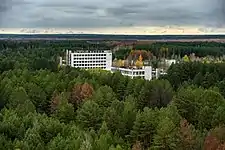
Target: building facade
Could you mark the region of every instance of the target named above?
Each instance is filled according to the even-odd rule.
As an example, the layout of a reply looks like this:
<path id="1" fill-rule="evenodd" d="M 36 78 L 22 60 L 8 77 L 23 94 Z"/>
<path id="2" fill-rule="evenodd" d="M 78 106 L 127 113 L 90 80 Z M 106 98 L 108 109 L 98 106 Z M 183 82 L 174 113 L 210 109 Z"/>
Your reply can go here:
<path id="1" fill-rule="evenodd" d="M 122 75 L 131 77 L 132 79 L 136 77 L 140 77 L 146 80 L 152 80 L 152 67 L 150 66 L 145 66 L 141 68 L 135 68 L 129 69 L 131 68 L 125 68 L 111 67 L 111 72 L 113 73 L 117 71 L 119 71 Z"/>
<path id="2" fill-rule="evenodd" d="M 176 64 L 177 61 L 174 59 L 166 59 L 165 61 L 168 66 L 171 66 L 172 64 Z"/>
<path id="3" fill-rule="evenodd" d="M 67 65 L 71 66 L 71 67 L 87 69 L 93 69 L 98 68 L 111 71 L 112 61 L 112 52 L 108 50 L 94 51 L 78 51 L 74 52 L 66 50 L 66 61 Z"/>
<path id="4" fill-rule="evenodd" d="M 65 59 L 62 59 L 62 57 L 59 58 L 60 62 L 60 65 L 63 66 L 67 65 L 72 67 L 86 69 L 101 69 L 105 70 L 110 71 L 113 73 L 117 71 L 119 71 L 122 75 L 127 76 L 132 78 L 132 79 L 136 77 L 140 77 L 146 80 L 158 79 L 160 75 L 165 74 L 164 70 L 162 69 L 156 68 L 156 69 L 151 66 L 144 66 L 140 68 L 134 67 L 134 66 L 126 68 L 122 67 L 113 67 L 112 64 L 112 52 L 108 50 L 96 51 L 78 51 L 74 52 L 70 51 L 67 50 Z"/>

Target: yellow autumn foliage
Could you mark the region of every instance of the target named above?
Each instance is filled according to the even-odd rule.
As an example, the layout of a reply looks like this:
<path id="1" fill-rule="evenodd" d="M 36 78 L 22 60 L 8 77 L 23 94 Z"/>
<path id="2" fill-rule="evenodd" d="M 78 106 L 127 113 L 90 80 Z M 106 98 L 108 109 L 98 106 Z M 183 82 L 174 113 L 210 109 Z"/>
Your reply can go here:
<path id="1" fill-rule="evenodd" d="M 124 60 L 118 60 L 116 64 L 117 67 L 123 67 L 124 65 Z"/>
<path id="2" fill-rule="evenodd" d="M 188 56 L 186 55 L 182 58 L 184 62 L 190 62 L 190 60 Z"/>
<path id="3" fill-rule="evenodd" d="M 141 63 L 143 60 L 143 59 L 142 55 L 139 55 L 139 59 L 138 59 Z"/>
<path id="4" fill-rule="evenodd" d="M 143 62 L 138 60 L 135 62 L 135 66 L 138 68 L 144 67 L 143 66 Z"/>

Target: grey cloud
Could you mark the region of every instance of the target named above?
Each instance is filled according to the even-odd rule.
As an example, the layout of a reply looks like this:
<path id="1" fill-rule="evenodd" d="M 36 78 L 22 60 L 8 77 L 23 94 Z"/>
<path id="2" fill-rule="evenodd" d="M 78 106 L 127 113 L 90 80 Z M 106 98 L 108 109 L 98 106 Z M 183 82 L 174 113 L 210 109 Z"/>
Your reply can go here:
<path id="1" fill-rule="evenodd" d="M 4 16 L 9 8 L 8 9 L 8 5 L 7 5 L 9 1 L 5 0 L 0 0 L 0 27 L 3 21 Z"/>
<path id="2" fill-rule="evenodd" d="M 217 14 L 217 18 L 219 21 L 218 20 L 219 25 L 223 25 L 225 22 L 225 1 L 223 0 L 218 0 L 218 1 L 217 5 L 218 3 L 217 7 L 218 6 L 214 13 L 216 16 Z"/>
<path id="3" fill-rule="evenodd" d="M 0 12 L 6 12 L 10 11 L 13 7 L 14 6 L 19 6 L 23 5 L 32 4 L 30 2 L 22 0 L 0 0 Z"/>
<path id="4" fill-rule="evenodd" d="M 30 8 L 30 4 L 31 6 L 32 8 L 33 6 L 31 2 L 32 1 L 26 0 L 0 0 L 0 27 L 12 27 L 14 23 L 15 24 L 18 23 L 24 20 L 28 20 L 27 15 L 23 15 L 23 10 L 28 9 Z"/>
<path id="5" fill-rule="evenodd" d="M 108 12 L 116 17 L 116 16 L 120 16 L 124 21 L 131 20 L 136 21 L 135 24 L 139 24 L 140 25 L 145 22 L 146 24 L 153 25 L 203 25 L 207 25 L 209 21 L 214 21 L 214 23 L 217 23 L 217 18 L 213 15 L 220 13 L 216 11 L 213 12 L 214 8 L 211 4 L 205 5 L 205 1 L 206 2 L 210 3 L 209 0 L 199 0 L 198 5 L 192 1 L 194 3 L 191 3 L 191 0 L 185 0 L 178 2 L 178 1 L 175 3 L 175 0 L 173 0 L 174 3 L 168 3 L 168 0 L 167 1 L 163 0 L 161 0 L 161 3 L 151 2 L 145 5 L 147 7 L 135 7 L 135 5 L 134 4 L 132 9 L 132 7 L 127 8 L 123 6 L 116 8 L 112 8 L 108 9 Z"/>
<path id="6" fill-rule="evenodd" d="M 8 10 L 8 5 L 9 1 L 5 0 L 0 0 L 0 15 L 1 15 Z"/>
<path id="7" fill-rule="evenodd" d="M 62 0 L 9 0 L 0 0 L 0 27 L 17 27 L 22 28 L 31 27 L 54 27 L 77 28 L 95 28 L 129 26 L 168 26 L 172 25 L 183 26 L 191 26 L 200 25 L 208 27 L 222 27 L 225 22 L 225 0 L 181 0 L 132 0 L 116 0 L 112 1 L 108 0 Z"/>

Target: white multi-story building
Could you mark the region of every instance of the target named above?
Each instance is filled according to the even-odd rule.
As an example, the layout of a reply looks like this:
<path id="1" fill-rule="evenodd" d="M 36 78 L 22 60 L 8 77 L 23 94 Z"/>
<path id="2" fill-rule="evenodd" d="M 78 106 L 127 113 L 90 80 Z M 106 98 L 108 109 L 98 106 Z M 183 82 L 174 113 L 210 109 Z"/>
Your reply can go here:
<path id="1" fill-rule="evenodd" d="M 72 67 L 87 69 L 91 69 L 98 68 L 111 71 L 112 61 L 112 52 L 108 50 L 89 51 L 83 51 L 85 50 L 73 52 L 67 50 L 66 53 L 66 64 Z"/>

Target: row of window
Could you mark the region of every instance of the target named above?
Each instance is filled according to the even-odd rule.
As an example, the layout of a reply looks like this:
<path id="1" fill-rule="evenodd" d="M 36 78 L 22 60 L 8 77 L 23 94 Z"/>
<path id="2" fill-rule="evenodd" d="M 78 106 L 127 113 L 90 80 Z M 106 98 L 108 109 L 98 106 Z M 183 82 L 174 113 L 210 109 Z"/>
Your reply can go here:
<path id="1" fill-rule="evenodd" d="M 85 64 L 94 63 L 105 63 L 107 62 L 102 60 L 100 61 L 74 61 L 74 64 L 79 63 L 87 63 Z"/>
<path id="2" fill-rule="evenodd" d="M 106 54 L 74 54 L 74 57 L 84 56 L 82 57 L 89 56 L 95 56 L 93 57 L 100 56 L 106 56 Z"/>
<path id="3" fill-rule="evenodd" d="M 74 60 L 96 60 L 97 59 L 106 60 L 106 57 L 84 57 L 86 58 L 82 57 L 84 58 L 75 57 Z"/>
<path id="4" fill-rule="evenodd" d="M 73 53 L 109 53 L 112 51 L 108 50 L 95 50 L 97 51 L 89 50 L 76 50 L 78 51 L 73 51 Z M 68 51 L 71 52 L 72 54 L 72 51 Z"/>
<path id="5" fill-rule="evenodd" d="M 143 71 L 141 72 L 133 72 L 133 75 L 144 75 L 146 73 Z"/>
<path id="6" fill-rule="evenodd" d="M 133 72 L 133 75 L 143 75 L 146 73 L 143 71 L 141 72 Z M 128 72 L 127 71 L 123 72 L 123 73 L 132 75 L 132 72 Z"/>
<path id="7" fill-rule="evenodd" d="M 106 67 L 81 67 L 79 68 L 88 69 L 96 69 L 97 68 L 102 69 L 106 69 Z"/>
<path id="8" fill-rule="evenodd" d="M 106 66 L 106 64 L 102 63 L 98 63 L 100 64 L 74 64 L 75 67 L 84 66 L 91 66 L 89 67 L 93 66 L 91 67 L 102 66 Z"/>
<path id="9" fill-rule="evenodd" d="M 121 73 L 132 75 L 144 75 L 146 73 L 143 71 L 136 72 L 126 71 L 121 71 Z"/>

